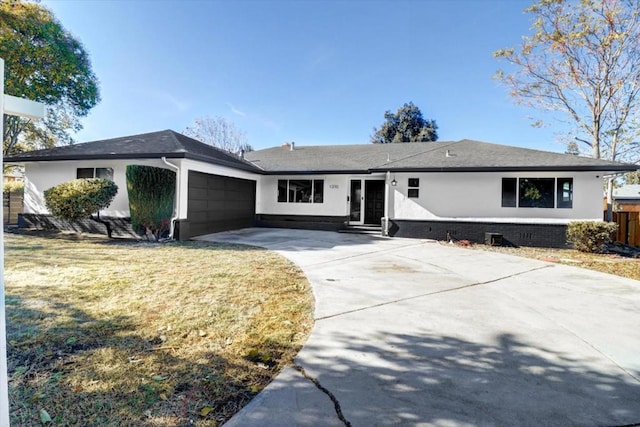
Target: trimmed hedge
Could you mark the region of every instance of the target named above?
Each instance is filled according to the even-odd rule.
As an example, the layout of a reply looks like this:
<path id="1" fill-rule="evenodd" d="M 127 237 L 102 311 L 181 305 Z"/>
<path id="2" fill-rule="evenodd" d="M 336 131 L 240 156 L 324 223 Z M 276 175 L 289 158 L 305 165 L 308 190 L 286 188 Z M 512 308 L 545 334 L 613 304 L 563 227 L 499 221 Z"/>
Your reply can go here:
<path id="1" fill-rule="evenodd" d="M 44 195 L 46 207 L 54 217 L 69 221 L 74 221 L 91 217 L 92 214 L 97 213 L 110 205 L 118 190 L 117 184 L 109 180 L 98 178 L 91 178 L 89 179 L 78 179 L 66 182 L 45 190 Z"/>
<path id="2" fill-rule="evenodd" d="M 167 234 L 173 212 L 176 183 L 176 174 L 172 171 L 167 169 L 148 166 L 134 165 L 126 165 L 126 178 L 130 212 L 133 229 L 143 235 L 151 234 L 157 239 Z"/>
<path id="3" fill-rule="evenodd" d="M 618 226 L 616 223 L 597 221 L 576 221 L 568 224 L 567 231 L 567 240 L 572 243 L 577 250 L 584 252 L 588 252 L 595 253 L 602 252 L 604 246 L 614 241 Z"/>

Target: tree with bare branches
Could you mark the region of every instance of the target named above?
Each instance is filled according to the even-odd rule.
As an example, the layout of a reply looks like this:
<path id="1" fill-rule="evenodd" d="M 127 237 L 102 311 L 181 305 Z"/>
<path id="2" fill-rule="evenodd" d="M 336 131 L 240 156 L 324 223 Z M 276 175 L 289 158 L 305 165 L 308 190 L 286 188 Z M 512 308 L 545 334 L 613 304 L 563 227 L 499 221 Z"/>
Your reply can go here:
<path id="1" fill-rule="evenodd" d="M 254 150 L 249 143 L 245 132 L 238 128 L 231 122 L 221 117 L 204 116 L 195 120 L 192 126 L 187 127 L 183 133 L 188 136 L 198 140 L 202 142 L 238 155 L 241 151 L 248 152 Z"/>
<path id="2" fill-rule="evenodd" d="M 532 35 L 523 38 L 522 44 L 517 48 L 500 49 L 493 55 L 511 64 L 510 71 L 499 70 L 495 76 L 506 85 L 517 102 L 537 109 L 562 112 L 574 126 L 574 140 L 589 148 L 592 157 L 617 161 L 640 162 L 639 134 L 640 104 L 640 0 L 540 0 L 524 11 L 533 16 Z M 612 178 L 608 184 L 611 191 Z"/>

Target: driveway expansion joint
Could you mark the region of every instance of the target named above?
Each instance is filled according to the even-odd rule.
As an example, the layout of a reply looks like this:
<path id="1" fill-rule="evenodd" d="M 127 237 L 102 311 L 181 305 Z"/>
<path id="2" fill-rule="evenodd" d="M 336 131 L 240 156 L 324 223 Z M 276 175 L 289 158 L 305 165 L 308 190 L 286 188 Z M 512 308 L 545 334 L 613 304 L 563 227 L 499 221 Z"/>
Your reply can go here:
<path id="1" fill-rule="evenodd" d="M 481 282 L 477 282 L 448 289 L 440 290 L 411 296 L 390 301 L 383 302 L 338 313 L 315 318 L 314 321 L 324 320 L 366 310 L 395 304 L 397 303 L 406 301 L 444 293 L 452 292 L 469 288 L 493 283 L 539 270 L 553 267 L 553 265 L 545 265 L 538 267 L 532 268 L 525 271 L 519 272 L 493 279 Z"/>
<path id="2" fill-rule="evenodd" d="M 331 401 L 333 402 L 336 413 L 339 419 L 343 422 L 346 427 L 352 427 L 351 423 L 345 418 L 342 412 L 341 406 L 338 400 L 332 392 L 325 387 L 321 385 L 319 381 L 315 378 L 309 375 L 302 366 L 294 363 L 293 368 L 299 372 L 303 377 L 307 379 L 311 382 L 321 391 L 328 396 Z"/>

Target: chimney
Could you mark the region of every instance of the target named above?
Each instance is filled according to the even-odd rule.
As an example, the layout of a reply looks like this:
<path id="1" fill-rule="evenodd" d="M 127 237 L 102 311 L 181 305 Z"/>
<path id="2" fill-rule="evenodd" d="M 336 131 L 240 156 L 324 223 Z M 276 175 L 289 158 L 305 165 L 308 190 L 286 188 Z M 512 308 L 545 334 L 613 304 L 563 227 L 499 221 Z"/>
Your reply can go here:
<path id="1" fill-rule="evenodd" d="M 290 150 L 290 143 L 288 142 L 284 142 L 282 145 L 283 148 L 289 148 Z"/>

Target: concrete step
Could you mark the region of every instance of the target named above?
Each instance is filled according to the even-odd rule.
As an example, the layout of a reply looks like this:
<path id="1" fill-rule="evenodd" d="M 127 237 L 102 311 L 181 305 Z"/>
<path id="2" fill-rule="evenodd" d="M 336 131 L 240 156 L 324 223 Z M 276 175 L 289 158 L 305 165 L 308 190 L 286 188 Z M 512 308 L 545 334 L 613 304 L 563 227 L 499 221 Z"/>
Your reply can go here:
<path id="1" fill-rule="evenodd" d="M 339 233 L 362 234 L 381 235 L 381 227 L 377 226 L 348 226 L 347 228 L 338 230 Z"/>

